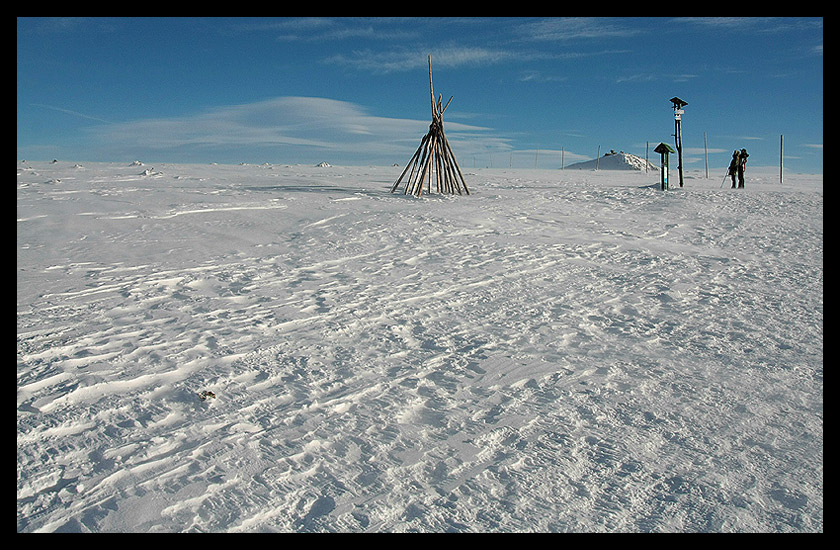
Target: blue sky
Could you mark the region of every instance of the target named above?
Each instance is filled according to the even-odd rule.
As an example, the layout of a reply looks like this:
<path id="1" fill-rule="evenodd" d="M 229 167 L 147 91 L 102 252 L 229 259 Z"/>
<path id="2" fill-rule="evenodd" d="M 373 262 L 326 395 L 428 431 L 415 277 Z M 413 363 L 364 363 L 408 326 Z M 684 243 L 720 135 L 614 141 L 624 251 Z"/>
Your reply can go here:
<path id="1" fill-rule="evenodd" d="M 780 134 L 785 136 L 785 171 L 816 174 L 823 171 L 823 18 L 19 18 L 17 22 L 17 155 L 19 159 L 84 161 L 202 163 L 405 164 L 419 145 L 431 119 L 427 56 L 431 54 L 435 94 L 452 101 L 443 118 L 447 136 L 461 167 L 555 168 L 590 159 L 613 148 L 644 156 L 647 141 L 651 150 L 662 140 L 673 146 L 674 118 L 670 97 L 678 96 L 688 102 L 682 122 L 685 169 L 705 170 L 704 132 L 709 153 L 710 177 L 722 174 L 734 148 L 747 148 L 752 166 L 778 167 Z"/>

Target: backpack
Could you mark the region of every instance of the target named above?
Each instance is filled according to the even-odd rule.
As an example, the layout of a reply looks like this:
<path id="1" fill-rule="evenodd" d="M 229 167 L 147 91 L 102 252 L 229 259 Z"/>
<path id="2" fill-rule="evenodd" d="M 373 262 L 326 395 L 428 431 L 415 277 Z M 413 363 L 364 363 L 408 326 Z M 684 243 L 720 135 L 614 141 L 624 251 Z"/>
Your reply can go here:
<path id="1" fill-rule="evenodd" d="M 737 169 L 741 162 L 740 159 L 740 152 L 736 150 L 733 154 L 732 160 L 729 166 L 729 171 L 728 175 L 733 175 Z"/>

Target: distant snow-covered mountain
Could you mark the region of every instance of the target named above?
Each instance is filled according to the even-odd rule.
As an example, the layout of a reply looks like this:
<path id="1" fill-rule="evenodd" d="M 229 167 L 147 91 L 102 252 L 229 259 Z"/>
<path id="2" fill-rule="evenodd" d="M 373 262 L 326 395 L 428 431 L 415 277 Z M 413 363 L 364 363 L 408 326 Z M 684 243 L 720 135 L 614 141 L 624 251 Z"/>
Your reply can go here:
<path id="1" fill-rule="evenodd" d="M 635 170 L 640 171 L 645 169 L 646 160 L 630 153 L 610 151 L 602 157 L 588 161 L 580 162 L 568 166 L 564 169 L 571 170 L 592 170 L 596 169 L 603 170 Z M 649 170 L 658 170 L 658 167 L 647 160 Z"/>

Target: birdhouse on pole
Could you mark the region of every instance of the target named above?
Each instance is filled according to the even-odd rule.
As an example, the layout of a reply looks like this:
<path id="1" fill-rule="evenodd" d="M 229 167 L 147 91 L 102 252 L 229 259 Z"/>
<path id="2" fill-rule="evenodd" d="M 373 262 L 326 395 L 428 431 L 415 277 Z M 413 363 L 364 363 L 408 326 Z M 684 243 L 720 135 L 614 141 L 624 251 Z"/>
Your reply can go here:
<path id="1" fill-rule="evenodd" d="M 664 143 L 661 143 L 653 150 L 661 154 L 661 190 L 668 190 L 668 177 L 669 157 L 669 153 L 674 153 L 675 151 L 668 145 Z"/>

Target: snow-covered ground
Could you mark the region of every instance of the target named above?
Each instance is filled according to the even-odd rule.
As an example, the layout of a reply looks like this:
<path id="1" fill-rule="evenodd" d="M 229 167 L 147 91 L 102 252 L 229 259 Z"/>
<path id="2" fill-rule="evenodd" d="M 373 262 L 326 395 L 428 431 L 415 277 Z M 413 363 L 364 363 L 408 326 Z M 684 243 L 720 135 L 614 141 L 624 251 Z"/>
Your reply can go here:
<path id="1" fill-rule="evenodd" d="M 658 172 L 466 169 L 471 196 L 405 196 L 387 192 L 403 167 L 74 164 L 21 162 L 17 166 L 17 531 L 284 531 L 771 531 L 823 531 L 823 176 L 776 175 L 748 169 L 744 191 L 689 172 L 684 189 L 658 190 Z"/>

